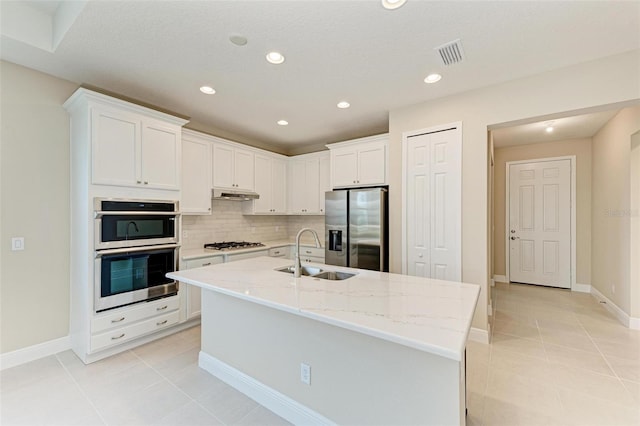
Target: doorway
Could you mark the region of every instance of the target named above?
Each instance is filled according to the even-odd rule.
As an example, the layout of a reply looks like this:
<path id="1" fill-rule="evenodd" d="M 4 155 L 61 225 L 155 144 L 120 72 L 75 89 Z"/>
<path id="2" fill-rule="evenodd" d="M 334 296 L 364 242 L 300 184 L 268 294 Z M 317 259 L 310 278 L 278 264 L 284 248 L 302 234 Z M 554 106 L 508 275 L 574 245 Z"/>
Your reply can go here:
<path id="1" fill-rule="evenodd" d="M 506 183 L 507 187 L 505 205 L 507 209 L 505 216 L 506 234 L 505 249 L 508 281 L 513 282 L 542 285 L 568 289 L 572 287 L 573 266 L 572 259 L 572 249 L 575 232 L 572 225 L 575 221 L 575 184 L 572 185 L 575 157 L 566 157 L 510 162 L 506 164 Z"/>

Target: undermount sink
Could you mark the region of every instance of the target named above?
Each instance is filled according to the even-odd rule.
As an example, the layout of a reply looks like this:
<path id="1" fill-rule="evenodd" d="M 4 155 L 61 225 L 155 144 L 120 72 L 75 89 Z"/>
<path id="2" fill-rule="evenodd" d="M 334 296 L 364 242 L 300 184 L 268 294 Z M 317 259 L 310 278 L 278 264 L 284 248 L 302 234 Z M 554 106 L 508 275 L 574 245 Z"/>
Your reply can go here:
<path id="1" fill-rule="evenodd" d="M 343 272 L 333 271 L 323 271 L 323 272 L 313 275 L 313 278 L 317 278 L 329 280 L 344 280 L 352 277 L 356 274 Z"/>
<path id="2" fill-rule="evenodd" d="M 312 276 L 322 272 L 324 271 L 320 268 L 308 266 L 301 266 L 300 271 L 302 276 L 303 275 L 308 276 Z M 294 265 L 290 265 L 292 266 L 283 267 L 285 268 L 276 269 L 276 271 L 294 274 Z"/>
<path id="3" fill-rule="evenodd" d="M 316 267 L 308 266 L 301 266 L 300 273 L 304 276 L 308 276 L 314 278 L 329 280 L 344 280 L 352 277 L 356 274 L 351 273 L 335 271 L 326 271 Z M 293 265 L 282 268 L 276 269 L 276 271 L 293 274 L 294 272 L 294 265 Z"/>

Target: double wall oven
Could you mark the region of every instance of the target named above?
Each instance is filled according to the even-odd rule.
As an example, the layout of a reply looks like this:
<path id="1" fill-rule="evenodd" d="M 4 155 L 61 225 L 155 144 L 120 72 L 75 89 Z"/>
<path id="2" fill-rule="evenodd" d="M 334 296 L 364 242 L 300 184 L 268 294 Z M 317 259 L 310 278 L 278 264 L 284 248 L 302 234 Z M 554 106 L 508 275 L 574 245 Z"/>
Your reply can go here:
<path id="1" fill-rule="evenodd" d="M 178 201 L 129 200 L 95 198 L 94 203 L 95 216 L 94 231 L 95 265 L 94 292 L 95 296 L 94 307 L 97 312 L 177 294 L 179 283 L 166 277 L 167 273 L 175 271 L 177 267 L 179 243 L 179 215 Z"/>

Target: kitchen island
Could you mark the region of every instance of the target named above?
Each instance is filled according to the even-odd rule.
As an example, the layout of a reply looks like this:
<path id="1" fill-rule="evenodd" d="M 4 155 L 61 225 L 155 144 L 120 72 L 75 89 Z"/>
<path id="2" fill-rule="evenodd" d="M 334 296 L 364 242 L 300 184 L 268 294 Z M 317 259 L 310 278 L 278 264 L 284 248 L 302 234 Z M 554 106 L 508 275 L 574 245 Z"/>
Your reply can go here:
<path id="1" fill-rule="evenodd" d="M 479 293 L 479 285 L 443 281 L 386 273 L 322 265 L 314 265 L 329 270 L 356 273 L 353 277 L 339 282 L 305 276 L 294 278 L 292 274 L 276 270 L 292 264 L 290 259 L 261 257 L 172 273 L 168 277 L 202 288 L 202 345 L 199 362 L 200 366 L 295 424 L 416 424 L 465 425 L 465 378 L 464 349 Z"/>

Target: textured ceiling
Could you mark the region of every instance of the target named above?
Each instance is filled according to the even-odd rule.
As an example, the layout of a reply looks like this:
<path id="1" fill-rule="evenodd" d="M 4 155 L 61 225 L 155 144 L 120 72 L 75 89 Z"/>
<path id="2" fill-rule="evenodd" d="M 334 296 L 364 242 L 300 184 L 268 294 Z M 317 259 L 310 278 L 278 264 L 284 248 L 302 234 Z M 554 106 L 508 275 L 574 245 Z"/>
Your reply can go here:
<path id="1" fill-rule="evenodd" d="M 191 117 L 194 122 L 216 128 L 246 141 L 267 144 L 284 152 L 293 152 L 305 145 L 327 143 L 388 131 L 388 110 L 640 48 L 640 2 L 601 1 L 597 2 L 549 1 L 485 2 L 438 2 L 410 0 L 402 8 L 387 12 L 377 0 L 356 1 L 88 1 L 53 52 L 40 49 L 3 32 L 0 54 L 3 59 L 79 83 L 94 86 Z M 445 68 L 433 48 L 459 38 L 465 53 L 465 62 Z M 265 53 L 275 49 L 287 56 L 284 64 L 276 66 L 265 62 Z M 426 85 L 422 79 L 434 70 L 444 76 L 438 84 Z M 236 46 L 228 40 L 232 34 L 241 34 L 249 40 L 245 46 Z M 214 96 L 203 96 L 197 88 L 206 84 L 218 90 Z M 38 7 L 39 12 L 56 14 L 64 7 Z M 4 19 L 12 13 L 7 0 L 0 2 Z M 335 103 L 347 99 L 353 107 L 340 111 Z M 282 118 L 291 124 L 283 128 L 275 123 Z"/>

